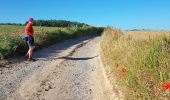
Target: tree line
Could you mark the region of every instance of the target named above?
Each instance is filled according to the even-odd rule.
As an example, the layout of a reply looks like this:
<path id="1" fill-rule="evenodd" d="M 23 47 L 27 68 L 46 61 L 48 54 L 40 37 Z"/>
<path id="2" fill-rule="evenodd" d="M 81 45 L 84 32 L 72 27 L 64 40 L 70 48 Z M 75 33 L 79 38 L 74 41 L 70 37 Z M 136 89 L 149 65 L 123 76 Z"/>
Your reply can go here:
<path id="1" fill-rule="evenodd" d="M 62 20 L 35 20 L 34 22 L 34 26 L 39 26 L 54 27 L 70 27 L 75 26 L 79 27 L 86 26 L 90 26 L 88 24 L 77 22 Z M 29 22 L 27 22 L 23 24 L 17 23 L 0 23 L 0 25 L 18 25 L 23 26 L 27 24 Z"/>
<path id="2" fill-rule="evenodd" d="M 85 26 L 90 26 L 84 23 L 74 22 L 63 20 L 35 20 L 34 25 L 35 26 L 41 26 L 54 27 L 69 27 L 76 26 L 80 27 Z"/>
<path id="3" fill-rule="evenodd" d="M 86 26 L 90 26 L 88 24 L 76 22 L 64 20 L 35 20 L 34 22 L 34 26 L 39 26 L 54 27 L 70 27 L 75 26 L 79 27 Z M 18 25 L 23 26 L 27 24 L 28 22 L 23 23 L 25 24 L 17 23 L 0 23 L 0 25 Z"/>
<path id="4" fill-rule="evenodd" d="M 0 23 L 0 25 L 17 25 L 22 26 L 24 24 L 18 23 Z"/>

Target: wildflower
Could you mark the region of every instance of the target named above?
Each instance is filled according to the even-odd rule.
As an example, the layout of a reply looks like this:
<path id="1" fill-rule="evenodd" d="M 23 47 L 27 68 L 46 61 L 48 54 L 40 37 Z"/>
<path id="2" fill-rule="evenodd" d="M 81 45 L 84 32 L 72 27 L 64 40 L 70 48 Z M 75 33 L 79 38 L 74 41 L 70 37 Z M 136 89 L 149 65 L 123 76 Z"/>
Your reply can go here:
<path id="1" fill-rule="evenodd" d="M 115 64 L 115 66 L 117 69 L 119 65 L 117 64 Z"/>
<path id="2" fill-rule="evenodd" d="M 164 89 L 168 89 L 170 87 L 170 83 L 168 82 L 164 82 L 162 85 L 162 86 Z"/>
<path id="3" fill-rule="evenodd" d="M 125 68 L 122 68 L 121 72 L 122 71 L 124 73 L 126 71 Z"/>

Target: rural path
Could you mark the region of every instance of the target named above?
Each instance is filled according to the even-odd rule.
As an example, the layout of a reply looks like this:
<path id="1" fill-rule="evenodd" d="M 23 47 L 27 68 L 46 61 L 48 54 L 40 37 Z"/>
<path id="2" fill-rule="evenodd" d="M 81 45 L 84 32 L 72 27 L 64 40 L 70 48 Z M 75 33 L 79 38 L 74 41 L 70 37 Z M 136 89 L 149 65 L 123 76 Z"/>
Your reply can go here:
<path id="1" fill-rule="evenodd" d="M 23 57 L 11 60 L 10 64 L 0 67 L 0 100 L 117 100 L 118 98 L 112 92 L 112 87 L 108 81 L 106 77 L 105 72 L 100 59 L 100 42 L 101 36 L 88 36 L 83 38 L 68 40 L 62 43 L 60 43 L 36 52 L 34 55 L 38 60 L 34 62 L 28 62 L 23 60 L 22 61 Z"/>

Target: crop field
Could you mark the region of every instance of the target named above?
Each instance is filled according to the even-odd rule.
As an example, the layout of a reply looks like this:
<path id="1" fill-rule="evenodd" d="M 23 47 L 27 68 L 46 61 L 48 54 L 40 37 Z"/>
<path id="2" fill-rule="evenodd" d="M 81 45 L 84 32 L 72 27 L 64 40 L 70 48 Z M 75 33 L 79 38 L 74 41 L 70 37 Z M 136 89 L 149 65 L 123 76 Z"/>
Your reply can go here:
<path id="1" fill-rule="evenodd" d="M 166 100 L 170 99 L 170 92 L 165 85 L 168 83 L 165 83 L 170 81 L 170 47 L 170 31 L 125 31 L 123 32 L 120 30 L 109 28 L 104 31 L 102 39 L 102 55 L 105 59 L 103 60 L 108 67 L 105 69 L 109 68 L 109 70 L 112 74 L 110 76 L 117 80 L 117 84 L 119 84 L 119 90 L 123 90 L 124 95 L 125 93 L 125 98 L 129 100 Z"/>
<path id="2" fill-rule="evenodd" d="M 36 26 L 34 27 L 35 33 L 35 40 L 36 48 L 38 48 L 38 49 L 43 47 L 47 47 L 48 46 L 64 40 L 74 38 L 83 36 L 93 34 L 100 34 L 103 30 L 103 28 L 90 27 L 86 26 L 82 27 L 44 27 Z M 19 37 L 23 35 L 25 26 L 9 25 L 0 25 L 0 59 L 2 59 L 7 58 L 16 54 L 20 54 L 25 53 L 27 49 L 27 45 L 24 42 L 24 41 Z"/>
<path id="3" fill-rule="evenodd" d="M 0 25 L 0 34 L 6 34 L 4 33 L 15 34 L 21 34 L 21 36 L 24 32 L 25 26 L 13 25 Z M 44 31 L 49 32 L 54 31 L 60 29 L 61 29 L 63 28 L 55 27 L 46 27 L 34 26 L 34 28 L 36 31 L 37 32 L 35 33 Z"/>

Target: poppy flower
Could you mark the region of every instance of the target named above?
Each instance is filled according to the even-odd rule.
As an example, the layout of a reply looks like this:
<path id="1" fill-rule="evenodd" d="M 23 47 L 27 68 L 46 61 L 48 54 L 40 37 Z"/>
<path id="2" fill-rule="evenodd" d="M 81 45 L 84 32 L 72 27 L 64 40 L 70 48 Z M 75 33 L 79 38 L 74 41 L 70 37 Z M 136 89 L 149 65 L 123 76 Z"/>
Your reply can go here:
<path id="1" fill-rule="evenodd" d="M 115 66 L 117 69 L 119 65 L 117 64 L 115 64 Z"/>
<path id="2" fill-rule="evenodd" d="M 163 88 L 166 89 L 170 88 L 170 82 L 164 82 L 162 85 Z"/>
<path id="3" fill-rule="evenodd" d="M 126 71 L 125 68 L 122 68 L 121 72 L 122 71 L 124 73 Z"/>

